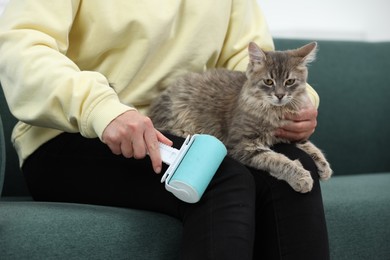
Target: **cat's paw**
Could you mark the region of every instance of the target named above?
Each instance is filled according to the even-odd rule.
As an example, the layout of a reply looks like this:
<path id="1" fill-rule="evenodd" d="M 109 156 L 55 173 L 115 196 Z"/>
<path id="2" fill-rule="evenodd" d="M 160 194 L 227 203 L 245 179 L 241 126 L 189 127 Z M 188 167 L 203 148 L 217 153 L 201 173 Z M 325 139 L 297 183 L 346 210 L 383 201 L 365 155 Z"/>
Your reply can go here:
<path id="1" fill-rule="evenodd" d="M 330 167 L 329 163 L 325 162 L 324 162 L 321 164 L 317 165 L 318 170 L 318 174 L 319 174 L 321 180 L 329 180 L 333 173 L 333 171 Z"/>
<path id="2" fill-rule="evenodd" d="M 302 163 L 298 160 L 294 160 L 294 164 L 298 165 L 298 170 L 296 175 L 289 182 L 292 188 L 296 191 L 302 193 L 306 193 L 312 190 L 314 181 L 313 180 L 311 176 L 310 172 L 303 168 Z"/>
<path id="3" fill-rule="evenodd" d="M 295 191 L 302 193 L 306 193 L 311 191 L 313 187 L 313 180 L 310 175 L 309 176 L 303 177 L 294 181 L 295 182 L 290 184 Z"/>

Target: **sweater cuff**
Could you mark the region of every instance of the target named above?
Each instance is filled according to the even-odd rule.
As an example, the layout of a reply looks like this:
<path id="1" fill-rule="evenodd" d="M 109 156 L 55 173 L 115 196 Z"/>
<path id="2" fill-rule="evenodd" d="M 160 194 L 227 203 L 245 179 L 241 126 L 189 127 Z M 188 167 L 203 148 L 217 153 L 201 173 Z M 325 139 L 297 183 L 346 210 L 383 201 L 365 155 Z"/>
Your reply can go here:
<path id="1" fill-rule="evenodd" d="M 109 124 L 113 120 L 120 115 L 127 111 L 136 110 L 136 109 L 130 106 L 122 104 L 116 99 L 109 99 L 99 103 L 94 109 L 94 110 L 89 117 L 86 130 L 85 135 L 87 137 L 99 137 L 102 141 L 102 135 L 105 129 Z"/>
<path id="2" fill-rule="evenodd" d="M 314 106 L 318 109 L 320 101 L 320 99 L 318 94 L 308 83 L 307 86 L 307 90 L 308 96 Z"/>

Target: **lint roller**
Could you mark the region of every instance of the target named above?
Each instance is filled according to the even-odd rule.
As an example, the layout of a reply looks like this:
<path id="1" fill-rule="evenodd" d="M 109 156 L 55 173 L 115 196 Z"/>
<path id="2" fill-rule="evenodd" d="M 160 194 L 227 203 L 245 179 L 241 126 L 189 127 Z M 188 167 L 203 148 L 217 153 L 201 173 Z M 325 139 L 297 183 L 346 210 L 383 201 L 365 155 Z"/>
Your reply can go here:
<path id="1" fill-rule="evenodd" d="M 223 143 L 216 138 L 210 135 L 201 134 L 197 134 L 192 136 L 188 136 L 179 150 L 169 146 L 160 143 L 160 152 L 163 162 L 170 165 L 162 177 L 161 182 L 165 182 L 166 189 L 174 194 L 178 198 L 183 201 L 190 203 L 198 202 L 227 153 L 226 148 Z"/>

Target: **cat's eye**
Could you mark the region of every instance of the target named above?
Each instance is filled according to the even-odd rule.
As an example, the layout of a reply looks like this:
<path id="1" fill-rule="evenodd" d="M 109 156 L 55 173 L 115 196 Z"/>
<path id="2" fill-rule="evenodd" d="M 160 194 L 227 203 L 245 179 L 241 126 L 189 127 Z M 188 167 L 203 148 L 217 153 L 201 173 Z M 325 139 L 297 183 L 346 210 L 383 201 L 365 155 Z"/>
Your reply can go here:
<path id="1" fill-rule="evenodd" d="M 285 85 L 290 86 L 294 84 L 295 83 L 295 79 L 287 79 L 285 83 Z"/>
<path id="2" fill-rule="evenodd" d="M 268 86 L 272 86 L 274 83 L 272 79 L 264 79 L 263 82 Z"/>

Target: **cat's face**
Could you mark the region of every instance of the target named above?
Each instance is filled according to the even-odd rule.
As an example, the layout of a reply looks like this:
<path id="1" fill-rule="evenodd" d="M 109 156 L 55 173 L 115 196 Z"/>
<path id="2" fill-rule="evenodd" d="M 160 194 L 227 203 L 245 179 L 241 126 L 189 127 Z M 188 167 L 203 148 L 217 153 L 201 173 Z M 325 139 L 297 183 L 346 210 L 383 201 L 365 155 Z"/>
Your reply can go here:
<path id="1" fill-rule="evenodd" d="M 253 43 L 251 43 L 249 47 L 250 63 L 247 72 L 247 76 L 251 83 L 250 90 L 248 90 L 253 97 L 264 100 L 275 106 L 282 106 L 295 101 L 297 96 L 305 92 L 307 76 L 307 63 L 314 60 L 315 55 L 316 43 L 312 43 L 295 50 L 287 51 L 263 52 L 258 46 Z"/>

